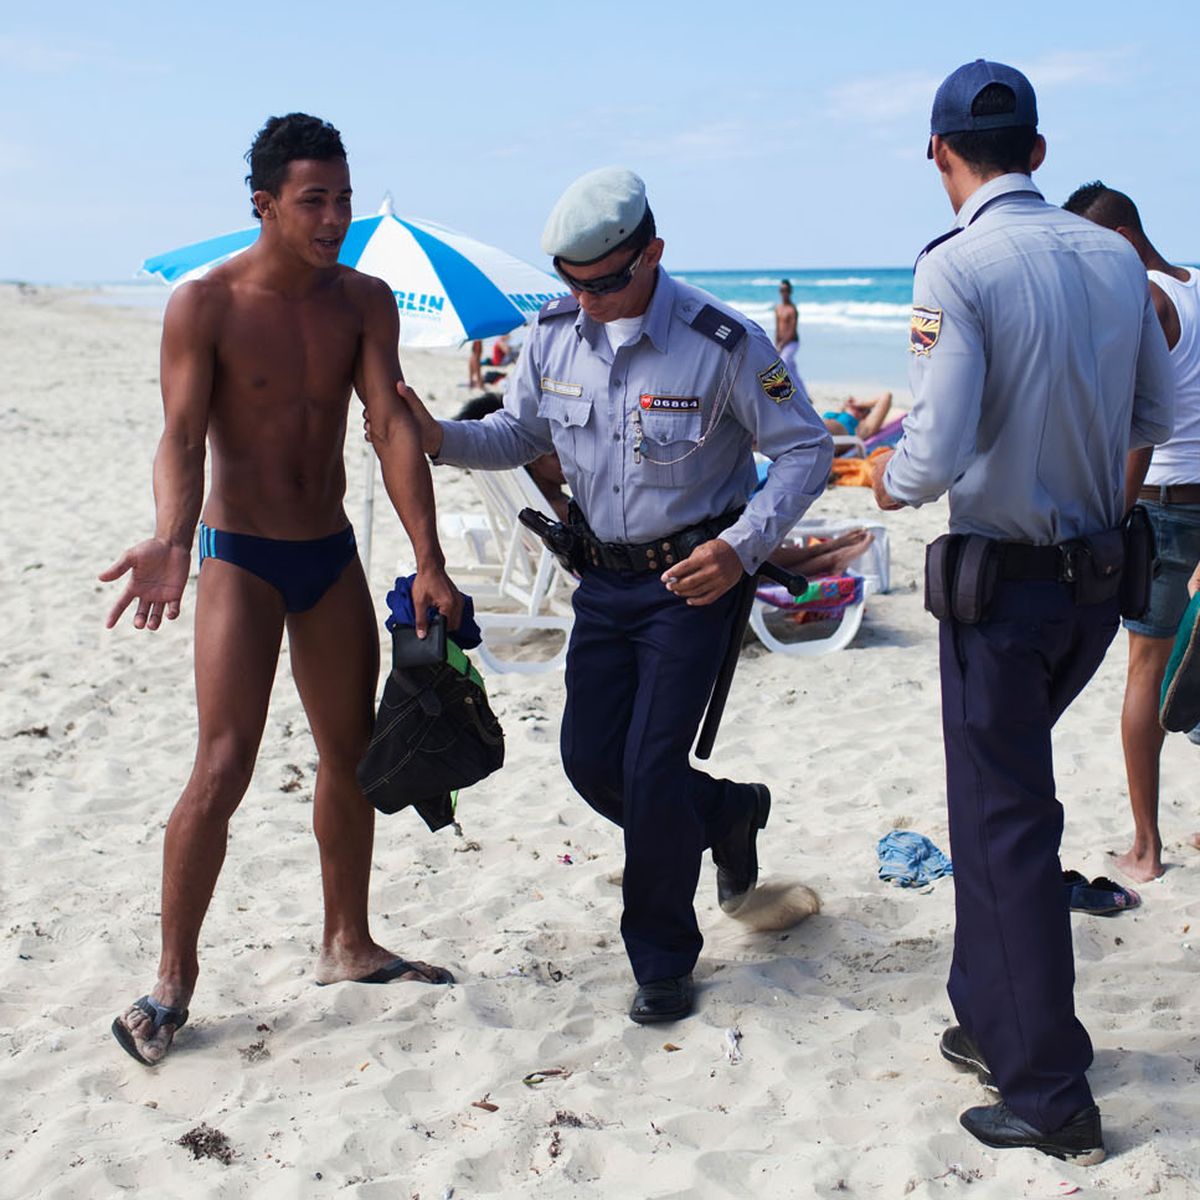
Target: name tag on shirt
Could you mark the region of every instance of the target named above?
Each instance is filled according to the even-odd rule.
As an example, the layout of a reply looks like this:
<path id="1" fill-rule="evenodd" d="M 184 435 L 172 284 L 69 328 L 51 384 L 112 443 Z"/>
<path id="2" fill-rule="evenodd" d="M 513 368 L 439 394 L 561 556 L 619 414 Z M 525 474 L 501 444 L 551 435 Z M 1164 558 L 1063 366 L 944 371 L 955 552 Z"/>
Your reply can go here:
<path id="1" fill-rule="evenodd" d="M 699 397 L 691 396 L 661 395 L 645 393 L 640 396 L 640 404 L 642 409 L 649 412 L 684 413 L 698 413 L 701 409 L 701 401 Z"/>
<path id="2" fill-rule="evenodd" d="M 581 397 L 584 393 L 581 385 L 554 380 L 543 376 L 540 382 L 542 391 L 558 395 L 570 397 Z"/>

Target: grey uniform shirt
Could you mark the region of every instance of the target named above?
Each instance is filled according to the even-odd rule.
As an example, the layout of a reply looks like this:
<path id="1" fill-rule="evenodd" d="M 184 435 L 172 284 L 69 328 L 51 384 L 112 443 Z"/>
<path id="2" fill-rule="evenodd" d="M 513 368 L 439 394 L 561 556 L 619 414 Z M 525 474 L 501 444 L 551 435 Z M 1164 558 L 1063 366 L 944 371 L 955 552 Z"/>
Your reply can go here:
<path id="1" fill-rule="evenodd" d="M 918 262 L 914 283 L 910 375 L 914 405 L 884 479 L 889 494 L 916 507 L 950 491 L 950 531 L 1047 545 L 1115 527 L 1122 519 L 1125 457 L 1129 450 L 1164 442 L 1172 431 L 1174 390 L 1168 353 L 1139 258 L 1123 237 L 1046 203 L 1027 175 L 1009 174 L 988 181 L 968 198 L 957 216 L 957 235 L 935 244 Z"/>
<path id="2" fill-rule="evenodd" d="M 506 392 L 504 408 L 480 421 L 441 421 L 444 438 L 437 462 L 482 469 L 512 468 L 553 450 L 593 532 L 604 542 L 641 543 L 665 536 L 745 504 L 757 483 L 752 444 L 773 461 L 766 484 L 722 538 L 733 547 L 747 572 L 756 569 L 825 487 L 832 459 L 832 442 L 799 381 L 791 379 L 769 337 L 757 326 L 705 293 L 673 279 L 661 267 L 640 337 L 613 352 L 603 328 L 568 299 L 546 305 L 531 330 Z"/>

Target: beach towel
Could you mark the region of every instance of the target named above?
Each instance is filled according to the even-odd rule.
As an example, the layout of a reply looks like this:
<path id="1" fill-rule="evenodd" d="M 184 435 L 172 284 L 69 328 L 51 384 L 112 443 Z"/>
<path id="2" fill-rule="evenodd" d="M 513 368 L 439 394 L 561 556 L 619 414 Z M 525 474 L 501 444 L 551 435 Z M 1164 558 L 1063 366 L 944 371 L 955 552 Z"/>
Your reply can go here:
<path id="1" fill-rule="evenodd" d="M 893 882 L 902 887 L 925 886 L 940 877 L 954 874 L 951 861 L 930 839 L 913 831 L 895 830 L 882 837 L 877 844 L 880 879 Z"/>
<path id="2" fill-rule="evenodd" d="M 830 483 L 837 486 L 853 486 L 872 487 L 871 460 L 890 448 L 886 446 L 881 446 L 872 452 L 868 458 L 854 457 L 840 457 L 833 459 Z"/>
<path id="3" fill-rule="evenodd" d="M 1200 591 L 1192 598 L 1181 620 L 1163 680 L 1160 702 L 1160 722 L 1163 728 L 1169 731 L 1185 732 L 1193 730 L 1200 722 Z"/>
<path id="4" fill-rule="evenodd" d="M 756 592 L 757 598 L 786 612 L 789 618 L 799 623 L 814 620 L 828 620 L 840 617 L 849 607 L 862 602 L 865 582 L 861 575 L 814 577 L 808 581 L 808 587 L 801 596 L 792 597 L 782 585 L 770 584 L 759 587 Z"/>

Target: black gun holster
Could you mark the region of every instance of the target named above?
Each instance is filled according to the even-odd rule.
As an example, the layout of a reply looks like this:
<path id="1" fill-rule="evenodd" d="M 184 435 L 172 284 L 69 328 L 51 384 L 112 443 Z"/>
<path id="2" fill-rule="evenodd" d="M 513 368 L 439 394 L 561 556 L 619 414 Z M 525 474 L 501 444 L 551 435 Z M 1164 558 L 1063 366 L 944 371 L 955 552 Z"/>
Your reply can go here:
<path id="1" fill-rule="evenodd" d="M 925 569 L 925 607 L 938 621 L 952 617 L 963 624 L 975 624 L 983 619 L 991 602 L 999 575 L 1000 556 L 998 543 L 980 535 L 947 534 L 937 539 L 927 547 Z"/>

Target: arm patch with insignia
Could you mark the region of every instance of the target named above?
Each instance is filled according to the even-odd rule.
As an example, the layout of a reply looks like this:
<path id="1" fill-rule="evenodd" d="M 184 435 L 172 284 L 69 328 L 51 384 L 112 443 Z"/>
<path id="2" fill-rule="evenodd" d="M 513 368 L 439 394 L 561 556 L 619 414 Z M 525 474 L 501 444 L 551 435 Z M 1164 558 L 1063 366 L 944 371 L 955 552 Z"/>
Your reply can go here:
<path id="1" fill-rule="evenodd" d="M 791 399 L 797 389 L 781 359 L 776 359 L 773 363 L 762 371 L 758 372 L 757 377 L 764 394 L 776 404 L 781 404 Z"/>
<path id="2" fill-rule="evenodd" d="M 913 354 L 928 356 L 939 340 L 943 314 L 941 309 L 914 305 L 912 312 L 910 326 L 910 350 Z"/>

